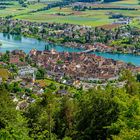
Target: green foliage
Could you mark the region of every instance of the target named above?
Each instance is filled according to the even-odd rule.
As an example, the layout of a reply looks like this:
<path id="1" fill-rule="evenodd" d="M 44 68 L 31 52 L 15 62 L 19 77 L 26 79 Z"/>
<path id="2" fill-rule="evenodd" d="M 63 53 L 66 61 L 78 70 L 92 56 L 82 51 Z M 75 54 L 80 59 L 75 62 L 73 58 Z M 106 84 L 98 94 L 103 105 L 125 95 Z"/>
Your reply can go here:
<path id="1" fill-rule="evenodd" d="M 92 90 L 87 93 L 84 95 L 83 95 L 79 105 L 80 108 L 78 113 L 77 116 L 77 124 L 78 134 L 76 137 L 76 139 L 82 140 L 87 139 L 106 139 L 111 136 L 110 132 L 107 128 L 107 126 L 109 126 L 114 122 L 115 122 L 118 116 L 119 112 L 118 104 L 114 101 L 113 97 L 115 96 L 114 90 L 109 88 L 105 91 L 100 89 L 98 90 Z"/>
<path id="2" fill-rule="evenodd" d="M 81 91 L 78 96 L 73 96 L 71 93 L 67 95 L 63 96 L 57 96 L 56 94 L 52 94 L 52 90 L 56 87 L 55 83 L 48 85 L 48 89 L 41 97 L 36 97 L 36 102 L 30 104 L 28 108 L 24 111 L 20 111 L 15 110 L 15 104 L 13 103 L 9 94 L 6 90 L 16 93 L 18 88 L 18 83 L 8 85 L 4 84 L 3 83 L 0 87 L 0 138 L 6 140 L 28 140 L 32 139 L 41 140 L 55 140 L 59 139 L 66 140 L 94 140 L 101 139 L 108 140 L 106 139 L 121 140 L 139 140 L 140 134 L 140 94 L 139 83 L 137 79 L 133 76 L 131 72 L 124 70 L 121 75 L 121 80 L 125 81 L 126 83 L 124 87 L 114 87 L 109 84 L 103 88 L 99 87 L 95 89 L 94 88 L 86 92 Z M 60 89 L 64 89 L 64 86 L 61 86 Z"/>
<path id="3" fill-rule="evenodd" d="M 54 139 L 56 138 L 55 134 L 52 133 L 53 128 L 55 124 L 53 117 L 54 115 L 58 110 L 59 109 L 57 105 L 57 101 L 55 101 L 55 99 L 52 94 L 47 93 L 42 96 L 42 99 L 38 100 L 35 104 L 33 104 L 30 106 L 25 114 L 28 119 L 28 127 L 31 128 L 30 131 L 30 137 L 41 140 L 48 139 Z"/>
<path id="4" fill-rule="evenodd" d="M 122 72 L 121 79 L 126 81 L 126 83 L 125 87 L 127 91 L 127 93 L 135 95 L 135 94 L 139 94 L 140 88 L 139 90 L 139 85 L 140 85 L 137 81 L 136 77 L 134 77 L 130 71 L 126 70 L 125 70 Z"/>
<path id="5" fill-rule="evenodd" d="M 57 133 L 58 138 L 62 139 L 63 138 L 67 140 L 71 139 L 68 137 L 72 137 L 75 132 L 74 128 L 75 124 L 74 124 L 77 108 L 77 103 L 72 99 L 67 96 L 65 96 L 61 99 L 60 110 L 56 115 L 55 118 L 56 125 L 55 123 L 54 131 L 56 135 Z"/>
<path id="6" fill-rule="evenodd" d="M 15 110 L 15 106 L 11 100 L 9 95 L 6 90 L 2 90 L 5 88 L 1 87 L 0 88 L 0 138 L 4 140 L 30 140 L 30 138 L 28 136 L 28 128 L 26 126 L 26 120 L 21 116 L 20 112 L 19 112 Z"/>
<path id="7" fill-rule="evenodd" d="M 114 131 L 118 130 L 116 131 L 121 132 L 117 135 L 114 135 L 113 138 L 115 140 L 123 139 L 124 140 L 132 140 L 130 139 L 138 140 L 140 135 L 140 124 L 139 126 L 140 122 L 140 102 L 139 104 L 140 100 L 139 98 L 136 94 L 134 97 L 131 97 L 127 96 L 127 103 L 126 101 L 122 101 L 125 102 L 121 105 L 125 104 L 125 108 L 120 106 L 122 109 L 120 114 L 116 122 L 111 125 L 110 129 L 112 129 Z"/>
<path id="8" fill-rule="evenodd" d="M 36 78 L 39 79 L 44 79 L 45 71 L 46 70 L 42 68 L 38 68 L 38 70 L 36 74 Z"/>

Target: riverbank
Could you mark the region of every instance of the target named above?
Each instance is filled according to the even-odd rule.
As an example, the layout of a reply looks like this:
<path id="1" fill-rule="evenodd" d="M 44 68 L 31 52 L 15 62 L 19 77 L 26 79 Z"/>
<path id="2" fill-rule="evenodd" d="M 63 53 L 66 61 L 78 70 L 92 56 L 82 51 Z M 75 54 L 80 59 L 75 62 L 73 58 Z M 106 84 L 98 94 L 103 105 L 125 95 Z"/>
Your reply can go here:
<path id="1" fill-rule="evenodd" d="M 8 49 L 9 51 L 16 50 L 22 50 L 27 53 L 31 52 L 29 51 L 35 48 L 40 51 L 44 51 L 45 49 L 45 45 L 49 43 L 48 42 L 42 41 L 32 38 L 27 38 L 23 36 L 11 35 L 7 34 L 3 35 L 4 34 L 0 33 L 0 40 L 2 41 L 2 45 L 0 49 L 0 52 L 6 52 Z M 101 57 L 117 60 L 122 61 L 128 63 L 130 63 L 129 62 L 136 65 L 136 66 L 140 66 L 140 56 L 136 55 L 128 54 L 119 54 L 99 52 L 93 52 L 90 54 L 94 54 L 98 56 L 103 56 Z M 50 51 L 52 49 L 54 49 L 59 52 L 77 52 L 79 53 L 83 51 L 83 49 L 74 48 L 70 47 L 61 46 L 57 45 L 54 45 L 49 47 Z"/>
<path id="2" fill-rule="evenodd" d="M 125 54 L 137 56 L 140 56 L 140 52 L 135 53 L 125 52 L 127 51 L 121 52 L 113 49 L 113 47 L 110 47 L 105 45 L 101 43 L 97 43 L 92 45 L 90 44 L 85 44 L 85 45 L 73 42 L 66 42 L 62 44 L 63 43 L 60 43 L 52 42 L 44 38 L 40 38 L 40 37 L 36 35 L 24 34 L 26 33 L 22 34 L 23 36 L 29 38 L 36 39 L 40 41 L 44 41 L 45 42 L 51 46 L 62 46 L 68 48 L 76 48 L 80 50 L 82 49 L 82 51 L 86 51 L 85 52 L 91 49 L 92 50 L 93 48 L 93 51 L 88 52 L 90 53 L 94 52 L 97 53 L 95 52 L 100 53 L 101 53 L 118 54 L 116 55 L 120 54 Z M 100 45 L 98 44 L 102 45 L 97 47 L 96 44 Z M 94 49 L 96 45 L 97 48 L 95 49 Z M 105 48 L 102 48 L 103 45 Z"/>
<path id="3" fill-rule="evenodd" d="M 88 43 L 82 44 L 74 42 L 68 42 L 62 43 L 49 41 L 47 38 L 40 38 L 40 36 L 35 35 L 23 34 L 23 36 L 31 38 L 38 39 L 38 40 L 47 42 L 52 45 L 57 46 L 55 45 L 63 46 L 71 48 L 83 49 L 83 51 L 92 50 L 94 50 L 91 52 L 99 52 L 104 53 L 119 54 L 129 54 L 136 55 L 140 56 L 140 52 L 133 52 L 133 53 L 125 51 L 124 52 L 120 51 L 117 50 L 112 47 L 106 45 L 101 43 L 96 43 L 90 44 Z"/>
<path id="4" fill-rule="evenodd" d="M 95 28 L 77 25 L 67 24 L 47 23 L 39 23 L 26 21 L 9 19 L 0 19 L 1 27 L 0 26 L 0 31 L 3 32 L 14 34 L 20 34 L 27 37 L 30 37 L 49 42 L 54 44 L 59 45 L 76 48 L 85 49 L 85 50 L 90 49 L 96 48 L 96 51 L 98 52 L 122 53 L 135 54 L 139 55 L 139 43 L 140 39 L 139 38 L 140 32 L 135 28 L 125 25 L 122 27 L 117 28 L 114 30 L 108 30 L 100 28 Z"/>

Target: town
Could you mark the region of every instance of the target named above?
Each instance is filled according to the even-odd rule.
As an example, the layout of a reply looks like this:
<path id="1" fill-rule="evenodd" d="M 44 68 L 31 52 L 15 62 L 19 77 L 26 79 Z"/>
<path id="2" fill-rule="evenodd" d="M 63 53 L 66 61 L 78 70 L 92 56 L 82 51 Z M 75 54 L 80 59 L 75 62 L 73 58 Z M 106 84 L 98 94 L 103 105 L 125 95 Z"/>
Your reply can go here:
<path id="1" fill-rule="evenodd" d="M 46 88 L 54 86 L 53 88 L 56 89 L 55 85 L 52 85 L 53 81 L 60 83 L 60 89 L 54 90 L 55 94 L 63 95 L 68 94 L 68 87 L 70 88 L 87 90 L 91 88 L 101 86 L 102 88 L 106 86 L 109 82 L 116 86 L 121 87 L 125 86 L 125 81 L 119 81 L 120 74 L 123 69 L 127 69 L 131 71 L 136 74 L 140 71 L 140 67 L 137 67 L 131 64 L 128 64 L 121 61 L 116 61 L 112 59 L 106 59 L 102 57 L 98 56 L 94 54 L 89 54 L 81 52 L 77 53 L 61 52 L 56 52 L 54 49 L 50 50 L 39 51 L 34 49 L 27 54 L 20 50 L 14 50 L 10 52 L 2 53 L 0 55 L 0 75 L 1 83 L 5 82 L 10 85 L 14 83 L 17 87 L 17 91 L 18 93 L 21 89 L 25 89 L 25 93 L 21 94 L 19 102 L 17 108 L 22 109 L 26 108 L 28 103 L 32 103 L 35 99 L 30 97 L 32 93 L 38 96 L 42 95 L 46 89 Z M 17 97 L 14 95 L 14 101 L 18 101 Z M 49 80 L 49 82 L 45 82 L 45 78 Z M 2 74 L 7 72 L 9 74 Z M 25 95 L 26 92 L 30 94 Z M 7 75 L 6 77 L 3 75 Z"/>

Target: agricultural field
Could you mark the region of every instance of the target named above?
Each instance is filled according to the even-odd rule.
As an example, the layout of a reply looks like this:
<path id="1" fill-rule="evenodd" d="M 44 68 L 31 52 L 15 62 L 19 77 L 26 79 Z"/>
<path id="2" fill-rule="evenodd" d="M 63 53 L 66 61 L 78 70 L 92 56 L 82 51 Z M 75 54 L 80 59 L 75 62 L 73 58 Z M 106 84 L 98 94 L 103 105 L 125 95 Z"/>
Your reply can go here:
<path id="1" fill-rule="evenodd" d="M 109 15 L 108 14 L 109 12 L 116 13 L 120 13 L 124 15 L 124 16 L 128 16 L 136 18 L 140 17 L 139 16 L 140 11 L 128 11 L 130 12 L 123 10 L 114 10 L 113 12 L 110 10 L 95 10 L 77 11 L 72 11 L 71 8 L 67 7 L 69 8 L 61 8 L 63 9 L 58 8 L 54 8 L 47 11 L 41 11 L 36 13 L 32 13 L 23 15 L 17 16 L 15 18 L 32 21 L 44 22 L 48 22 L 53 23 L 51 22 L 62 23 L 66 23 L 75 24 L 91 26 L 101 26 L 106 24 L 110 24 L 115 20 L 113 19 L 109 19 Z M 63 14 L 65 15 L 58 15 L 58 13 Z"/>
<path id="2" fill-rule="evenodd" d="M 14 5 L 10 6 L 7 8 L 3 10 L 0 10 L 0 17 L 4 17 L 7 16 L 12 15 L 14 19 L 19 19 L 32 21 L 41 22 L 45 22 L 54 23 L 52 22 L 61 23 L 66 23 L 82 25 L 91 26 L 96 26 L 111 25 L 114 20 L 109 18 L 110 15 L 108 13 L 112 12 L 113 13 L 120 13 L 124 15 L 125 16 L 129 16 L 135 19 L 130 23 L 133 25 L 139 27 L 140 9 L 140 5 L 138 5 L 138 0 L 123 0 L 121 1 L 103 4 L 99 6 L 106 7 L 126 7 L 137 8 L 138 10 L 94 10 L 76 11 L 72 10 L 71 6 L 68 6 L 60 9 L 59 7 L 53 8 L 48 10 L 35 12 L 30 12 L 44 7 L 48 4 L 38 3 L 32 5 L 28 5 L 28 7 L 27 8 L 21 7 L 22 6 L 15 2 L 14 1 Z M 100 5 L 93 5 L 92 3 L 92 6 L 97 7 Z"/>
<path id="3" fill-rule="evenodd" d="M 42 3 L 47 2 L 51 2 L 62 1 L 60 0 L 40 0 L 40 2 L 44 2 Z M 26 0 L 29 2 L 38 2 L 38 0 Z"/>
<path id="4" fill-rule="evenodd" d="M 58 8 L 54 8 L 52 9 L 47 11 L 43 11 L 35 13 L 32 13 L 15 17 L 15 18 L 27 20 L 32 21 L 47 22 L 66 23 L 74 24 L 85 25 L 92 26 L 103 25 L 107 23 L 111 23 L 111 20 L 108 20 L 108 16 L 103 13 L 102 11 L 98 11 L 98 13 L 95 12 L 97 11 L 89 11 L 89 10 L 82 12 L 76 11 L 72 11 L 71 8 L 62 8 L 61 10 Z M 58 15 L 58 13 L 65 14 L 65 16 L 61 15 Z"/>
<path id="5" fill-rule="evenodd" d="M 22 7 L 21 4 L 20 6 L 18 2 L 11 2 L 12 5 L 7 6 L 7 8 L 5 9 L 0 9 L 0 17 L 13 16 L 24 14 L 25 14 L 31 11 L 44 7 L 44 4 L 42 3 L 30 5 L 27 6 L 29 7 Z"/>
<path id="6" fill-rule="evenodd" d="M 113 2 L 110 4 L 114 5 L 118 6 L 116 5 L 121 6 L 134 6 L 139 7 L 138 2 L 138 0 L 120 0 L 122 1 Z"/>

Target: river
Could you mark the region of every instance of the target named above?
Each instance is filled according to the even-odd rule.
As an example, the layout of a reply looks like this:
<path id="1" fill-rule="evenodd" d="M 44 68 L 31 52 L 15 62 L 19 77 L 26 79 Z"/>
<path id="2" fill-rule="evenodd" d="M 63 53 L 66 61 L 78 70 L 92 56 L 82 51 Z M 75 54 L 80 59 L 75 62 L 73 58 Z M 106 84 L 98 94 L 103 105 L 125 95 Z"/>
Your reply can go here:
<path id="1" fill-rule="evenodd" d="M 38 50 L 44 50 L 45 46 L 47 43 L 47 42 L 36 40 L 38 39 L 29 38 L 18 35 L 12 35 L 0 33 L 0 41 L 2 44 L 2 46 L 0 46 L 0 52 L 6 52 L 6 50 L 12 51 L 13 50 L 17 49 L 22 50 L 28 54 L 31 49 L 36 48 Z M 107 53 L 103 53 L 93 52 L 93 54 L 95 54 L 99 56 L 101 56 L 105 58 L 110 58 L 116 60 L 120 60 L 128 63 L 129 62 L 130 62 L 137 66 L 140 66 L 140 56 L 138 56 L 130 54 L 117 54 Z M 50 49 L 53 48 L 57 51 L 60 52 L 64 51 L 73 52 L 79 52 L 83 51 L 81 49 L 73 48 L 71 46 L 71 48 L 63 46 L 56 45 L 52 45 L 51 44 Z"/>

